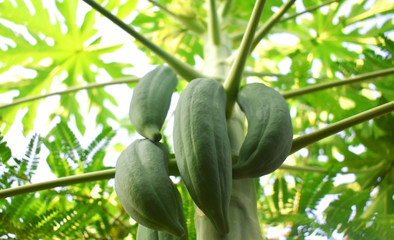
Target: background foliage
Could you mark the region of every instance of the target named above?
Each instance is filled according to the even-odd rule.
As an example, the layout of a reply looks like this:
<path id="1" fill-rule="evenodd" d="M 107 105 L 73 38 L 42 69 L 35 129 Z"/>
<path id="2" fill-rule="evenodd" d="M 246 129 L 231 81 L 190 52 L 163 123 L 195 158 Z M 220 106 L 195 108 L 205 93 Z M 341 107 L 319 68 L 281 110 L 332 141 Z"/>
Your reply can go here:
<path id="1" fill-rule="evenodd" d="M 358 125 L 303 149 L 288 157 L 285 163 L 301 167 L 299 171 L 282 169 L 256 180 L 259 219 L 263 230 L 270 239 L 306 239 L 318 236 L 337 239 L 387 239 L 394 234 L 394 140 L 394 114 L 390 114 Z M 105 22 L 104 18 L 81 1 L 75 0 L 60 1 L 20 0 L 1 0 L 0 8 L 0 96 L 3 103 L 83 85 L 138 75 L 142 72 L 131 64 L 140 55 L 123 50 L 123 46 L 130 43 L 140 49 L 149 60 L 146 69 L 164 61 L 140 43 L 127 37 L 123 43 L 105 41 L 99 25 Z M 298 0 L 294 4 L 255 49 L 247 63 L 244 82 L 261 81 L 281 91 L 299 88 L 393 67 L 393 30 L 394 2 L 388 0 L 320 1 Z M 60 177 L 107 169 L 114 166 L 116 157 L 137 135 L 127 119 L 127 107 L 131 96 L 120 97 L 109 93 L 109 88 L 95 88 L 83 91 L 88 102 L 79 101 L 74 93 L 63 94 L 55 101 L 56 107 L 44 118 L 38 114 L 47 100 L 28 101 L 11 107 L 0 107 L 0 190 L 31 183 L 33 177 L 41 173 L 38 164 L 46 161 L 52 174 Z M 111 181 L 101 180 L 22 195 L 0 200 L 0 237 L 8 239 L 124 239 L 134 239 L 137 226 L 126 214 L 117 200 Z M 204 1 L 180 1 L 176 0 L 140 1 L 137 9 L 137 1 L 97 0 L 100 4 L 155 43 L 182 61 L 200 69 L 205 54 L 201 32 L 205 32 L 207 15 Z M 289 99 L 295 135 L 301 135 L 387 102 L 394 100 L 394 77 L 390 76 L 330 89 Z M 232 52 L 237 49 L 254 5 L 253 1 L 236 0 L 220 30 L 231 37 Z M 21 119 L 28 146 L 6 144 L 12 139 L 11 126 Z M 192 239 L 193 235 L 193 204 L 182 184 L 177 184 L 181 193 Z M 285 3 L 281 0 L 266 1 L 261 26 Z M 44 121 L 49 132 L 34 128 L 38 121 Z M 171 137 L 171 114 L 165 131 L 166 139 Z M 99 130 L 95 137 L 87 136 L 86 130 L 93 127 Z M 136 84 L 122 84 L 119 88 L 133 88 Z M 181 81 L 176 91 L 181 91 L 187 82 Z M 93 110 L 96 114 L 87 123 L 86 118 Z M 105 156 L 111 156 L 110 164 L 105 164 Z M 119 110 L 123 111 L 120 118 L 114 113 Z M 218 1 L 219 6 L 227 1 Z"/>

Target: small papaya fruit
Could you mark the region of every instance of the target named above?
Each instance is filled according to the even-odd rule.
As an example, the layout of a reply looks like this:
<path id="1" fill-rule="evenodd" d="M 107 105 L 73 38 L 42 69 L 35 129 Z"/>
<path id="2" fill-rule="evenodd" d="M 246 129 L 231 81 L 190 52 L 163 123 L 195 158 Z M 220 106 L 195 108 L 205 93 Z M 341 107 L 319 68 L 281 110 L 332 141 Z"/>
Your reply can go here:
<path id="1" fill-rule="evenodd" d="M 179 237 L 185 236 L 187 232 L 185 220 L 183 213 L 182 202 L 176 189 L 168 176 L 168 169 L 169 155 L 163 144 L 154 142 L 148 139 L 140 139 L 135 141 L 124 150 L 120 155 L 117 161 L 115 169 L 115 190 L 120 202 L 126 211 L 134 220 L 140 224 L 153 229 L 166 232 Z"/>
<path id="2" fill-rule="evenodd" d="M 200 78 L 191 81 L 181 94 L 175 111 L 174 128 L 174 146 L 177 165 L 181 176 L 193 200 L 198 207 L 210 220 L 220 234 L 224 235 L 229 232 L 229 220 L 228 211 L 231 197 L 232 175 L 231 166 L 232 162 L 231 147 L 227 131 L 227 126 L 225 113 L 226 99 L 226 95 L 223 86 L 215 80 L 211 79 Z"/>
<path id="3" fill-rule="evenodd" d="M 159 141 L 162 137 L 160 132 L 168 112 L 171 101 L 172 94 L 176 87 L 177 83 L 177 77 L 175 72 L 168 66 L 160 66 L 143 76 L 138 83 L 133 92 L 133 93 L 130 105 L 129 116 L 132 123 L 139 134 L 154 141 Z"/>
<path id="4" fill-rule="evenodd" d="M 293 131 L 291 119 L 288 106 L 284 98 L 276 90 L 261 83 L 246 84 L 238 93 L 237 101 L 243 112 L 245 113 L 248 124 L 247 133 L 240 150 L 238 160 L 233 166 L 233 178 L 254 178 L 271 173 L 280 167 L 289 154 L 292 145 Z"/>

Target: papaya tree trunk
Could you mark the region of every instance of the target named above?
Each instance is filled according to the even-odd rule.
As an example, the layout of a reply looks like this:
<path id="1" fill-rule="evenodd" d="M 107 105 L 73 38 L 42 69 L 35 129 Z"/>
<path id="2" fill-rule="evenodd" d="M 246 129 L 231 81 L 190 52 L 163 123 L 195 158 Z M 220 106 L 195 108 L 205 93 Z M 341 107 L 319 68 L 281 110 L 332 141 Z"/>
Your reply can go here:
<path id="1" fill-rule="evenodd" d="M 255 186 L 253 179 L 238 179 L 232 181 L 232 190 L 229 213 L 230 217 L 230 231 L 227 235 L 221 236 L 216 230 L 211 222 L 203 212 L 195 205 L 195 224 L 197 240 L 221 240 L 225 239 L 230 240 L 239 239 L 258 240 L 263 239 L 258 219 L 257 210 L 257 202 Z M 228 74 L 230 66 L 228 59 L 231 54 L 231 42 L 227 34 L 220 34 L 220 42 L 214 41 L 208 32 L 204 39 L 204 63 L 203 74 L 218 79 L 223 78 Z M 244 114 L 236 104 L 232 116 L 227 122 L 228 133 L 230 140 L 233 155 L 238 155 L 241 146 L 244 138 Z"/>
<path id="2" fill-rule="evenodd" d="M 245 239 L 258 240 L 263 239 L 258 219 L 257 210 L 257 203 L 256 192 L 254 182 L 251 178 L 232 180 L 232 191 L 230 203 L 230 230 L 229 234 L 222 236 L 218 233 L 207 217 L 195 206 L 195 223 L 197 238 L 199 240 L 210 239 L 214 240 L 219 239 L 231 240 L 238 239 Z M 242 113 L 238 110 L 233 113 L 239 113 L 232 116 L 236 116 L 228 120 L 228 130 L 232 147 L 233 153 L 238 152 L 243 140 L 244 134 L 243 122 Z"/>

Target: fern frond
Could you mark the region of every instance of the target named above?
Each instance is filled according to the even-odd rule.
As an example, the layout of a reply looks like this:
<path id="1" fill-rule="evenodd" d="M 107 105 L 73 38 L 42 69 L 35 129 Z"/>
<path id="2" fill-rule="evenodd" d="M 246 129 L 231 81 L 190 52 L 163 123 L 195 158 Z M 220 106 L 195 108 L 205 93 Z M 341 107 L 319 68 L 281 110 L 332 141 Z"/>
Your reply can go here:
<path id="1" fill-rule="evenodd" d="M 183 206 L 184 213 L 185 217 L 187 220 L 187 224 L 188 232 L 190 240 L 194 240 L 196 235 L 195 225 L 194 222 L 194 218 L 195 210 L 193 200 L 192 200 L 186 187 L 182 181 L 176 186 L 179 191 L 181 195 Z"/>
<path id="2" fill-rule="evenodd" d="M 62 145 L 62 150 L 66 155 L 65 159 L 66 158 L 70 158 L 69 159 L 76 163 L 79 163 L 83 154 L 83 150 L 80 143 L 73 132 L 64 120 L 60 121 L 55 128 L 56 137 L 59 139 Z"/>
<path id="3" fill-rule="evenodd" d="M 3 138 L 1 131 L 0 134 L 0 162 L 4 164 L 7 161 L 11 158 L 11 151 L 9 147 L 7 146 L 7 142 L 3 140 L 4 136 Z"/>
<path id="4" fill-rule="evenodd" d="M 105 155 L 105 151 L 104 150 L 108 145 L 112 139 L 115 135 L 115 133 L 112 128 L 106 128 L 102 130 L 102 131 L 89 145 L 84 151 L 83 154 L 84 158 L 84 163 L 87 163 L 85 169 L 85 171 L 91 172 L 90 171 L 102 170 L 103 168 L 103 161 L 102 161 Z"/>
<path id="5" fill-rule="evenodd" d="M 40 215 L 42 211 L 46 208 L 45 202 L 40 199 L 34 197 L 34 194 L 26 194 L 28 195 L 14 197 L 9 201 L 2 205 L 2 214 L 0 225 L 4 225 L 5 229 L 10 232 L 16 235 L 18 239 L 32 239 L 30 233 L 27 228 L 30 221 L 34 219 L 36 215 Z"/>
<path id="6" fill-rule="evenodd" d="M 338 199 L 332 202 L 329 206 L 324 213 L 325 213 L 325 217 L 326 223 L 323 230 L 331 234 L 335 230 L 341 232 L 345 231 L 349 222 L 353 219 L 350 219 L 351 215 L 354 214 L 354 211 L 363 211 L 363 209 L 370 196 L 370 192 L 365 190 L 363 191 L 356 192 L 350 189 L 348 189 L 341 194 Z M 355 206 L 356 208 L 352 207 Z"/>
<path id="7" fill-rule="evenodd" d="M 12 176 L 15 171 L 15 166 L 9 166 L 8 162 L 12 155 L 11 150 L 7 145 L 7 142 L 3 140 L 4 138 L 1 132 L 0 133 L 0 167 L 1 171 L 0 178 L 0 189 L 5 189 L 11 187 L 11 186 L 13 182 Z M 2 171 L 3 169 L 7 169 L 7 171 Z"/>
<path id="8" fill-rule="evenodd" d="M 93 154 L 94 157 L 94 153 L 102 149 L 108 145 L 110 141 L 115 135 L 115 133 L 112 128 L 108 127 L 109 128 L 104 128 L 100 134 L 89 144 L 87 148 L 84 152 L 86 156 L 92 154 Z"/>
<path id="9" fill-rule="evenodd" d="M 316 190 L 323 181 L 325 177 L 324 175 L 318 174 L 306 174 L 305 178 L 303 179 L 302 186 L 300 193 L 300 196 L 298 204 L 297 212 L 305 212 L 306 208 L 310 207 L 310 201 L 315 193 Z"/>
<path id="10" fill-rule="evenodd" d="M 279 202 L 280 196 L 280 178 L 275 178 L 275 180 L 273 186 L 273 192 L 272 199 L 276 210 L 280 215 L 280 207 Z"/>
<path id="11" fill-rule="evenodd" d="M 91 211 L 91 206 L 85 203 L 83 204 L 77 204 L 74 208 L 67 211 L 63 211 L 61 218 L 57 220 L 59 224 L 56 229 L 55 234 L 60 237 L 64 239 L 65 238 L 72 238 L 81 237 L 83 231 L 76 232 L 75 229 L 81 229 L 80 223 L 92 218 L 96 213 Z M 93 204 L 97 204 L 97 200 L 91 203 Z"/>
<path id="12" fill-rule="evenodd" d="M 351 221 L 345 225 L 346 229 L 343 233 L 350 239 L 365 239 L 372 240 L 391 239 L 394 234 L 394 230 L 393 226 L 394 216 L 393 214 L 389 215 L 383 214 L 378 214 L 371 218 L 366 219 L 362 218 L 357 218 Z"/>
<path id="13" fill-rule="evenodd" d="M 39 156 L 41 149 L 42 138 L 37 134 L 34 134 L 31 138 L 26 151 L 25 156 L 22 160 L 23 165 L 23 169 L 25 169 L 24 175 L 26 175 L 29 180 L 30 180 L 32 176 L 35 172 L 39 163 Z"/>
<path id="14" fill-rule="evenodd" d="M 332 174 L 327 175 L 323 180 L 318 186 L 317 189 L 315 189 L 314 193 L 310 199 L 307 205 L 307 207 L 311 208 L 312 209 L 316 209 L 320 203 L 323 198 L 333 189 L 334 185 L 333 182 L 334 184 L 333 176 L 336 174 Z"/>
<path id="15" fill-rule="evenodd" d="M 37 134 L 34 134 L 31 138 L 28 145 L 26 150 L 25 155 L 22 159 L 14 158 L 13 159 L 16 164 L 15 169 L 14 167 L 15 171 L 12 175 L 18 179 L 18 183 L 20 184 L 24 184 L 24 182 L 30 182 L 32 176 L 38 164 L 39 158 L 36 156 L 39 154 L 41 147 L 40 149 L 40 144 L 37 140 Z"/>
<path id="16" fill-rule="evenodd" d="M 46 141 L 45 144 L 48 149 L 50 153 L 47 158 L 47 162 L 51 170 L 57 177 L 61 177 L 73 175 L 74 173 L 70 165 L 64 157 L 63 157 L 61 141 L 60 141 L 56 139 L 52 142 L 50 142 Z"/>
<path id="17" fill-rule="evenodd" d="M 56 222 L 54 221 L 60 213 L 62 212 L 56 209 L 48 209 L 48 210 L 41 214 L 42 215 L 34 216 L 34 218 L 27 222 L 26 226 L 27 230 L 31 233 L 36 233 L 35 236 L 37 233 L 41 234 L 47 234 L 53 232 L 54 227 L 56 226 Z"/>

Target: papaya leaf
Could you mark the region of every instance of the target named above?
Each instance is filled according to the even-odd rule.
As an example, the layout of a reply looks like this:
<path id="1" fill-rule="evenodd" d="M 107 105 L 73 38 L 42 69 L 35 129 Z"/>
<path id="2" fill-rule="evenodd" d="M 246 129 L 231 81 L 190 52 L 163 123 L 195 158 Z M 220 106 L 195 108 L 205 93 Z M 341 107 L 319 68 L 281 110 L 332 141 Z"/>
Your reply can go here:
<path id="1" fill-rule="evenodd" d="M 54 86 L 58 85 L 75 86 L 90 82 L 95 82 L 99 73 L 90 67 L 95 64 L 109 73 L 112 78 L 126 75 L 120 73 L 123 68 L 132 66 L 126 63 L 122 65 L 105 64 L 101 56 L 116 51 L 121 45 L 104 46 L 101 42 L 101 38 L 95 25 L 99 15 L 93 10 L 87 11 L 86 15 L 80 21 L 75 10 L 81 8 L 81 3 L 76 0 L 62 2 L 56 1 L 51 1 L 59 14 L 55 15 L 39 1 L 34 1 L 29 6 L 23 1 L 18 0 L 15 5 L 8 1 L 0 7 L 0 17 L 8 21 L 0 23 L 0 32 L 4 33 L 7 38 L 15 43 L 5 48 L 0 48 L 0 59 L 1 67 L 0 72 L 4 72 L 19 79 L 14 85 L 4 84 L 7 90 L 19 90 L 19 98 L 39 95 L 50 90 Z M 28 107 L 28 111 L 23 120 L 25 134 L 32 130 L 39 102 L 34 102 L 23 105 L 19 108 Z M 60 105 L 66 109 L 63 114 L 67 119 L 73 112 L 77 119 L 83 119 L 80 112 L 78 112 L 79 106 L 75 101 L 64 100 L 62 95 Z M 108 99 L 116 105 L 114 98 L 102 90 L 98 93 L 100 97 L 90 98 L 101 111 L 104 99 Z M 110 1 L 114 8 L 121 7 L 123 16 L 128 16 L 135 7 L 136 1 L 130 1 L 118 7 L 116 1 Z M 1 110 L 7 122 L 3 131 L 7 132 L 16 116 L 17 110 L 7 111 Z M 34 72 L 36 76 L 25 78 L 18 77 L 18 72 L 13 72 L 14 65 Z M 108 118 L 116 119 L 112 114 L 103 110 L 97 123 L 105 123 Z M 83 125 L 76 124 L 81 132 L 85 130 Z M 116 76 L 111 76 L 111 73 L 116 73 Z"/>

